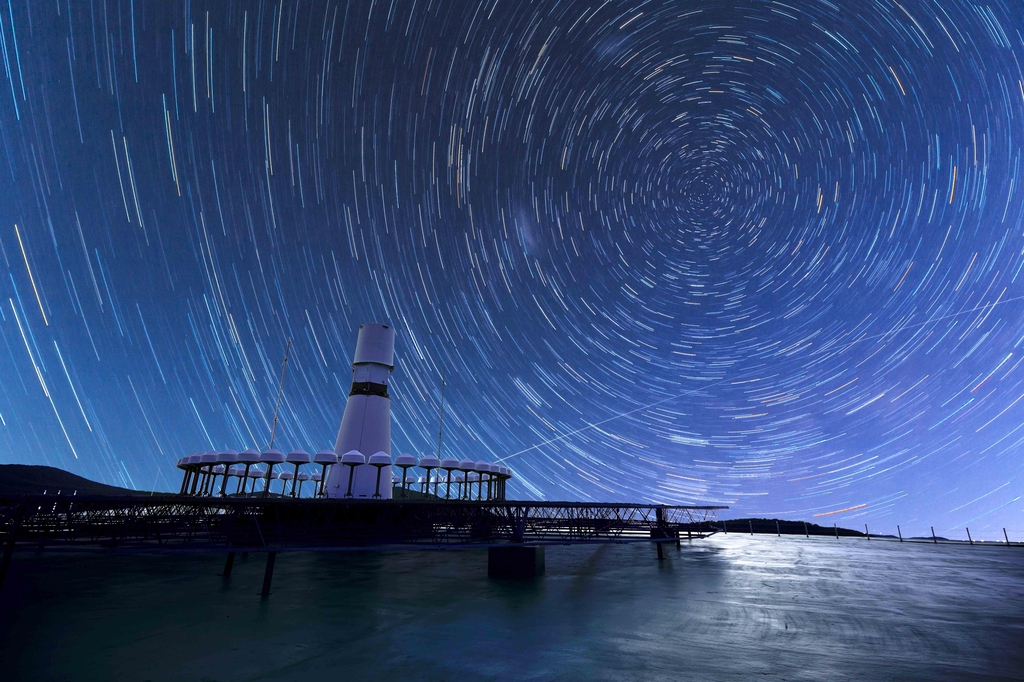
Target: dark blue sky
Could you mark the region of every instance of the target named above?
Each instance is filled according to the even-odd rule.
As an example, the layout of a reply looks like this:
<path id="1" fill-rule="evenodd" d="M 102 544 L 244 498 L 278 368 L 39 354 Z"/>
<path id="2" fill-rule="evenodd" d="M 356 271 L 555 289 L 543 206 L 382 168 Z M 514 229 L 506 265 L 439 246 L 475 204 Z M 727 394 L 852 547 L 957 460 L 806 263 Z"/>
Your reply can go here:
<path id="1" fill-rule="evenodd" d="M 575 2 L 171 2 L 11 0 L 0 5 L 0 275 L 0 462 L 47 463 L 110 483 L 163 490 L 177 485 L 176 458 L 203 449 L 266 447 L 285 342 L 293 342 L 276 445 L 317 450 L 333 443 L 349 384 L 349 364 L 359 323 L 385 321 L 399 330 L 392 393 L 395 451 L 435 451 L 441 366 L 448 376 L 445 454 L 505 462 L 517 471 L 516 494 L 529 498 L 728 503 L 737 515 L 771 515 L 877 528 L 1000 534 L 1003 526 L 1024 531 L 1021 445 L 1024 440 L 1024 188 L 1019 186 L 1024 135 L 1024 20 L 1019 7 L 1005 1 Z"/>

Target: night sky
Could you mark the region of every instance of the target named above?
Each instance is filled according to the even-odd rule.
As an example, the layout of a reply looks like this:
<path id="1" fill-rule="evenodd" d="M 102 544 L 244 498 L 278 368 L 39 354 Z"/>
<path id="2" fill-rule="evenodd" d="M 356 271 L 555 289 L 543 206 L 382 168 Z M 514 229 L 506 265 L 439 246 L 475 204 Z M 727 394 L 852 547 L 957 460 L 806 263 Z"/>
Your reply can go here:
<path id="1" fill-rule="evenodd" d="M 104 482 L 143 489 L 178 490 L 177 458 L 200 450 L 267 446 L 285 346 L 292 342 L 275 447 L 317 450 L 333 445 L 351 380 L 349 367 L 360 322 L 384 322 L 397 328 L 396 367 L 391 379 L 393 452 L 436 453 L 442 367 L 446 375 L 444 455 L 504 462 L 517 473 L 510 493 L 524 498 L 729 504 L 732 516 L 765 515 L 876 529 L 1002 537 L 1001 527 L 1024 530 L 1024 168 L 1024 12 L 1012 0 L 655 2 L 584 1 L 150 2 L 123 0 L 3 0 L 0 4 L 0 461 L 55 465 Z"/>

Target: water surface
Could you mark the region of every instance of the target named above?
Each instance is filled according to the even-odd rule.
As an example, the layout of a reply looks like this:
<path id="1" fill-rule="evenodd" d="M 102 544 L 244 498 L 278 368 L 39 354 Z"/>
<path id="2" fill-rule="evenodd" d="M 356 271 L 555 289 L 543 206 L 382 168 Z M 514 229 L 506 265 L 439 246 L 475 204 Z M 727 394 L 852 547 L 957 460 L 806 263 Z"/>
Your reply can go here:
<path id="1" fill-rule="evenodd" d="M 941 680 L 1024 679 L 1024 548 L 919 545 L 849 539 L 726 535 L 669 548 L 661 563 L 650 545 L 550 547 L 545 576 L 517 583 L 486 578 L 486 551 L 279 554 L 271 598 L 259 600 L 265 559 L 257 554 L 237 560 L 230 580 L 219 577 L 224 557 L 16 553 L 0 603 L 0 659 L 17 680 L 676 680 L 775 679 L 786 680 Z"/>

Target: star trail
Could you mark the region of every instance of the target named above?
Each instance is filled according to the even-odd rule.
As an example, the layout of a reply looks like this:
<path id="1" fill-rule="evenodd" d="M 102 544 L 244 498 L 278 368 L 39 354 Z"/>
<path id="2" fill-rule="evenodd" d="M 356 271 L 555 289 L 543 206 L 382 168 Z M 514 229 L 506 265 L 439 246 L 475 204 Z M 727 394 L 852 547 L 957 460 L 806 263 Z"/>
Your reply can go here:
<path id="1" fill-rule="evenodd" d="M 0 269 L 0 461 L 56 465 L 108 483 L 143 489 L 176 490 L 175 459 L 200 450 L 267 446 L 285 345 L 292 340 L 275 446 L 316 451 L 333 443 L 347 394 L 357 326 L 374 320 L 397 327 L 396 366 L 391 382 L 394 452 L 436 453 L 441 374 L 446 373 L 444 454 L 505 463 L 517 473 L 510 493 L 527 498 L 729 504 L 733 514 L 802 518 L 893 531 L 970 528 L 976 536 L 1023 528 L 1024 367 L 1024 188 L 1018 187 L 1024 139 L 1024 14 L 1012 1 L 925 0 L 685 2 L 579 1 L 145 2 L 141 0 L 8 0 L 0 4 Z"/>

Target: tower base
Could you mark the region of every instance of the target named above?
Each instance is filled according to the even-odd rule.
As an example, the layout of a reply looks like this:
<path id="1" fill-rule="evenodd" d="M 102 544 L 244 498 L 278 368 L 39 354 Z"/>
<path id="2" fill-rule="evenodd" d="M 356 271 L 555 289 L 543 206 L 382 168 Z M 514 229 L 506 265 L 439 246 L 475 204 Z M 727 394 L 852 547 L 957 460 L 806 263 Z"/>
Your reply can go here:
<path id="1" fill-rule="evenodd" d="M 543 546 L 503 546 L 488 548 L 488 576 L 492 578 L 531 578 L 543 574 L 545 569 L 545 554 Z"/>

